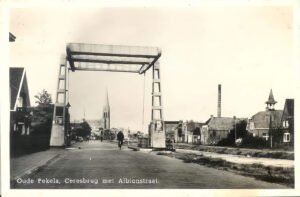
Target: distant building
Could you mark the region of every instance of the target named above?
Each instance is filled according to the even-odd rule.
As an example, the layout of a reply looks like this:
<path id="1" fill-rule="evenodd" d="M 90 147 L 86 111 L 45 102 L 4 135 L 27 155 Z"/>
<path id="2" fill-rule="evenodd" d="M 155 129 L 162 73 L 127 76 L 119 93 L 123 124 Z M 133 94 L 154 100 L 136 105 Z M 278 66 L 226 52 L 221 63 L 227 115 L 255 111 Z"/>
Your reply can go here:
<path id="1" fill-rule="evenodd" d="M 201 128 L 201 144 L 218 144 L 219 141 L 226 138 L 230 132 L 230 131 L 235 129 L 235 125 L 241 123 L 239 122 L 244 121 L 248 120 L 244 118 L 226 117 L 217 117 L 211 116 L 203 125 Z"/>
<path id="2" fill-rule="evenodd" d="M 26 134 L 29 135 L 28 121 L 29 110 L 30 106 L 30 102 L 29 91 L 27 81 L 26 72 L 24 68 L 20 67 L 15 67 L 17 68 L 10 68 L 9 71 L 10 81 L 9 86 L 10 92 L 9 97 L 10 95 L 10 129 L 12 133 L 24 135 Z"/>
<path id="3" fill-rule="evenodd" d="M 294 135 L 294 99 L 286 99 L 285 103 L 284 110 L 275 110 L 275 104 L 277 103 L 274 98 L 272 90 L 271 89 L 268 100 L 265 102 L 267 105 L 266 110 L 258 112 L 254 115 L 248 120 L 247 129 L 252 135 L 263 138 L 267 141 L 270 141 L 272 135 L 272 142 L 273 146 L 288 145 L 293 145 Z"/>
<path id="4" fill-rule="evenodd" d="M 94 120 L 88 119 L 86 120 L 90 126 L 93 132 L 94 131 L 99 131 L 99 129 L 101 126 L 101 121 L 99 120 Z"/>
<path id="5" fill-rule="evenodd" d="M 181 143 L 200 144 L 201 132 L 200 134 L 201 127 L 203 123 L 201 123 L 193 121 L 185 121 L 185 122 L 181 120 L 182 121 L 164 121 L 164 125 L 166 133 L 166 138 L 168 139 L 175 140 L 175 142 Z"/>
<path id="6" fill-rule="evenodd" d="M 234 128 L 234 119 L 230 117 L 215 117 L 211 116 L 211 118 L 207 120 L 205 124 L 202 126 L 201 133 L 202 138 L 201 139 L 201 143 L 204 144 L 217 144 L 221 139 L 226 138 L 230 131 L 231 130 Z"/>
<path id="7" fill-rule="evenodd" d="M 201 142 L 201 128 L 203 124 L 203 123 L 192 121 L 187 121 L 183 123 L 183 129 L 184 141 L 185 143 L 194 144 L 200 144 Z"/>
<path id="8" fill-rule="evenodd" d="M 164 124 L 163 124 L 165 128 L 164 129 L 166 133 L 166 139 L 169 139 L 177 141 L 178 137 L 178 133 L 177 129 L 179 124 L 179 121 L 164 121 Z"/>

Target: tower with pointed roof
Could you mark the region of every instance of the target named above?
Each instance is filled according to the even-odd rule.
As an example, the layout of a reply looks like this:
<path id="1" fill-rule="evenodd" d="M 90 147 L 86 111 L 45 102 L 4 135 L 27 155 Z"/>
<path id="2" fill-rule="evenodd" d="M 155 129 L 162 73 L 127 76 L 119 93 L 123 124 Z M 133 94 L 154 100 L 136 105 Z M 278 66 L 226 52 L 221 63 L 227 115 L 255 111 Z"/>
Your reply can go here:
<path id="1" fill-rule="evenodd" d="M 267 104 L 266 110 L 267 109 L 269 111 L 274 111 L 275 109 L 275 103 L 276 105 L 277 101 L 275 101 L 272 90 L 271 88 L 270 93 L 268 99 L 265 103 Z"/>
<path id="2" fill-rule="evenodd" d="M 110 129 L 110 109 L 108 96 L 108 92 L 106 89 L 106 94 L 105 103 L 103 109 L 103 117 L 102 115 L 103 123 L 103 128 L 106 129 Z"/>

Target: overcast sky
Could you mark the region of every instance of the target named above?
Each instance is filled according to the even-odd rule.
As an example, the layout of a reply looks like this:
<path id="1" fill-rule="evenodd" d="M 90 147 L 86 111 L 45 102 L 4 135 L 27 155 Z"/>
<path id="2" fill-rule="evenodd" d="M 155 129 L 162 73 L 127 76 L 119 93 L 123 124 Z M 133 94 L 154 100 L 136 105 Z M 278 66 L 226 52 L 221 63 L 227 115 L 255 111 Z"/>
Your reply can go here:
<path id="1" fill-rule="evenodd" d="M 294 74 L 294 68 L 292 63 L 293 41 L 293 10 L 289 7 L 224 7 L 169 8 L 165 7 L 99 8 L 67 9 L 59 8 L 45 9 L 28 8 L 11 9 L 10 20 L 10 30 L 16 37 L 16 42 L 10 44 L 10 66 L 26 68 L 31 99 L 31 103 L 35 104 L 33 96 L 43 89 L 47 90 L 55 97 L 60 56 L 65 54 L 66 44 L 70 42 L 123 45 L 154 46 L 161 47 L 162 55 L 160 59 L 162 72 L 162 88 L 165 120 L 185 120 L 206 121 L 211 114 L 217 115 L 217 85 L 222 83 L 222 116 L 231 117 L 235 115 L 239 117 L 249 117 L 265 109 L 265 104 L 271 88 L 278 103 L 275 108 L 283 109 L 285 99 L 296 97 L 293 86 Z M 144 92 L 143 86 L 144 77 L 137 74 L 79 71 L 70 74 L 70 89 L 71 119 L 81 119 L 85 110 L 86 117 L 94 119 L 101 118 L 106 89 L 108 89 L 111 112 L 111 127 L 129 127 L 134 130 L 142 129 L 143 98 Z M 151 110 L 151 71 L 145 77 L 145 121 L 144 128 L 145 132 L 150 119 Z"/>

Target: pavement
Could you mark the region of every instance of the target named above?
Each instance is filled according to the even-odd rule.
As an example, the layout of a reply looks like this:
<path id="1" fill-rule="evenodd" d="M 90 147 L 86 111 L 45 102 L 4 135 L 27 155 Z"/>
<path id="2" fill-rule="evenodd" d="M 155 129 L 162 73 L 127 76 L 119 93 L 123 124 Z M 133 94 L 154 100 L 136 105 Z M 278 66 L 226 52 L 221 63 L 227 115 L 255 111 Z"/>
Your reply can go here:
<path id="1" fill-rule="evenodd" d="M 47 164 L 65 152 L 64 148 L 50 148 L 49 150 L 34 153 L 25 155 L 19 157 L 13 158 L 12 157 L 10 161 L 11 169 L 11 181 L 15 180 L 28 174 L 30 174 L 39 169 L 39 167 L 43 166 Z"/>
<path id="2" fill-rule="evenodd" d="M 69 149 L 53 149 L 12 159 L 12 179 L 18 178 L 19 182 L 14 182 L 11 187 L 25 189 L 76 189 L 84 188 L 95 189 L 126 189 L 157 188 L 169 189 L 173 188 L 224 189 L 283 189 L 288 187 L 277 184 L 262 181 L 228 172 L 192 163 L 186 163 L 177 159 L 158 155 L 148 152 L 134 151 L 124 146 L 120 151 L 116 144 L 106 142 L 92 141 L 73 144 Z"/>

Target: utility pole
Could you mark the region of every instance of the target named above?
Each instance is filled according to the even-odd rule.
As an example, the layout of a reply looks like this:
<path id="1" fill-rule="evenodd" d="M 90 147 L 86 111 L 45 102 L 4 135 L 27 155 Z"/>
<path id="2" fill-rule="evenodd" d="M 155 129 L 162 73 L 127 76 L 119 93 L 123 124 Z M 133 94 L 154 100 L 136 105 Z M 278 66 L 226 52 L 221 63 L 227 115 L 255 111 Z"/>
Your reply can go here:
<path id="1" fill-rule="evenodd" d="M 270 139 L 270 147 L 272 150 L 272 140 L 273 142 L 272 138 L 273 140 L 272 127 L 272 110 L 270 110 L 270 127 L 269 125 L 270 129 L 269 127 Z"/>
<path id="2" fill-rule="evenodd" d="M 235 135 L 235 139 L 234 143 L 236 143 L 237 136 L 236 129 L 236 116 L 234 116 L 234 127 Z"/>

